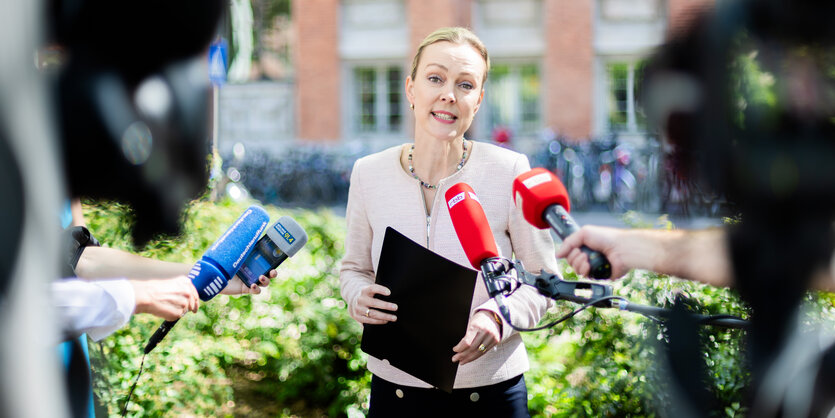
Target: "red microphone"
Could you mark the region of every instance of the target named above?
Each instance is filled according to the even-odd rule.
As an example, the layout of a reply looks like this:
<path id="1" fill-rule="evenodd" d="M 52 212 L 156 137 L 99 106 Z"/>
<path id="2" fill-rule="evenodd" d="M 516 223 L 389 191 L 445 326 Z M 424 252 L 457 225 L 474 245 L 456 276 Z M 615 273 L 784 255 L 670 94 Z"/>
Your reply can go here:
<path id="1" fill-rule="evenodd" d="M 569 215 L 570 203 L 566 189 L 560 180 L 551 172 L 543 168 L 536 168 L 518 176 L 513 183 L 513 193 L 515 205 L 523 212 L 524 218 L 533 225 L 541 229 L 551 228 L 563 240 L 579 229 L 573 218 Z M 587 254 L 591 268 L 589 276 L 593 278 L 602 279 L 611 278 L 611 266 L 607 258 L 600 252 L 583 245 L 580 249 Z"/>
<path id="2" fill-rule="evenodd" d="M 494 298 L 503 317 L 509 321 L 510 313 L 500 296 L 504 290 L 499 288 L 496 281 L 491 279 L 500 273 L 501 264 L 490 261 L 499 256 L 497 247 L 485 213 L 477 196 L 470 185 L 463 183 L 459 183 L 452 186 L 445 194 L 446 202 L 454 229 L 469 261 L 474 268 L 481 271 L 489 296 Z"/>
<path id="3" fill-rule="evenodd" d="M 465 183 L 458 183 L 449 188 L 445 194 L 447 205 L 455 231 L 471 265 L 477 270 L 481 268 L 482 261 L 487 258 L 498 257 L 497 247 L 485 213 L 472 187 Z"/>

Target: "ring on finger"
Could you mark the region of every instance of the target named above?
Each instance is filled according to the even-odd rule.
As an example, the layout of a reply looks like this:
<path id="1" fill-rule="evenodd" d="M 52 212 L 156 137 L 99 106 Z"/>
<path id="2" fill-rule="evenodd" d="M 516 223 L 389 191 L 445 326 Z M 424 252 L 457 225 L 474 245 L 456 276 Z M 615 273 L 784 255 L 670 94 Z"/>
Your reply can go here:
<path id="1" fill-rule="evenodd" d="M 478 351 L 484 353 L 487 349 L 485 345 L 486 344 L 480 344 L 478 347 Z"/>
<path id="2" fill-rule="evenodd" d="M 365 316 L 370 318 L 370 312 L 371 312 L 370 308 L 367 308 L 365 312 Z"/>

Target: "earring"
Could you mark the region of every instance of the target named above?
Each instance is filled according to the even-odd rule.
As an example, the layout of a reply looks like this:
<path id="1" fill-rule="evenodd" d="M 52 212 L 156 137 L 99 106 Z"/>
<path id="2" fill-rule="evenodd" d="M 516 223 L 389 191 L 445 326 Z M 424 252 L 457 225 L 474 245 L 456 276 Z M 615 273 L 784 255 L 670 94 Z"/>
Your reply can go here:
<path id="1" fill-rule="evenodd" d="M 410 107 L 413 111 L 414 109 L 414 103 L 410 103 Z"/>

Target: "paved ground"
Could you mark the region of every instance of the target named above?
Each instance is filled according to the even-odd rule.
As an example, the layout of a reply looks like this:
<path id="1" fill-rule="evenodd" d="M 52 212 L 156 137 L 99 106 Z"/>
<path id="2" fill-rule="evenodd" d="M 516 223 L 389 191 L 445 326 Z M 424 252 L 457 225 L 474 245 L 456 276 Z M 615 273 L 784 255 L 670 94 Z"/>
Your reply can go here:
<path id="1" fill-rule="evenodd" d="M 578 224 L 582 226 L 587 224 L 618 227 L 626 227 L 635 226 L 629 219 L 622 214 L 614 214 L 607 212 L 599 211 L 601 212 L 572 212 L 572 214 Z M 721 218 L 697 217 L 667 217 L 677 229 L 696 229 L 714 226 L 718 226 L 722 224 Z M 662 214 L 648 214 L 632 213 L 642 223 L 648 223 L 655 224 Z"/>

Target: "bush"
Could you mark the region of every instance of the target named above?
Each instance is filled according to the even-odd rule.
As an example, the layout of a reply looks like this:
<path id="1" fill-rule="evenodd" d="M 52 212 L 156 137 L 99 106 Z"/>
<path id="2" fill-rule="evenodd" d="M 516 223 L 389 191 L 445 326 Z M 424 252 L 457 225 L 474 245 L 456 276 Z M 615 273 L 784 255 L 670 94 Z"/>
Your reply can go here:
<path id="1" fill-rule="evenodd" d="M 285 215 L 293 216 L 306 230 L 310 239 L 305 248 L 280 266 L 279 277 L 261 295 L 233 297 L 221 295 L 202 305 L 199 313 L 187 315 L 145 360 L 145 368 L 128 409 L 136 416 L 153 416 L 191 414 L 211 416 L 237 414 L 272 416 L 290 414 L 338 416 L 359 409 L 368 396 L 368 381 L 364 359 L 359 350 L 360 326 L 348 316 L 338 291 L 337 268 L 341 257 L 344 220 L 326 211 L 290 211 L 267 207 L 272 219 Z M 138 370 L 144 345 L 160 322 L 157 318 L 141 315 L 134 318 L 129 326 L 98 343 L 91 343 L 96 393 L 110 415 L 118 414 Z M 140 255 L 171 261 L 191 263 L 241 214 L 247 205 L 225 201 L 218 204 L 195 202 L 187 212 L 183 236 L 157 239 L 141 251 Z M 118 203 L 85 206 L 88 224 L 97 238 L 107 246 L 130 249 L 129 233 L 130 213 Z"/>
<path id="2" fill-rule="evenodd" d="M 648 319 L 638 314 L 611 309 L 591 308 L 547 332 L 523 335 L 533 362 L 529 373 L 530 408 L 542 416 L 654 416 L 674 409 L 666 385 L 663 363 L 664 330 Z M 670 306 L 676 294 L 681 293 L 697 298 L 703 305 L 698 313 L 707 314 L 728 313 L 746 317 L 746 310 L 732 292 L 643 271 L 635 271 L 613 285 L 615 295 L 624 297 L 635 303 L 658 306 Z M 748 377 L 741 353 L 742 331 L 703 326 L 701 330 L 705 362 L 710 374 L 706 387 L 719 399 L 718 412 L 728 408 L 739 413 Z M 576 279 L 574 272 L 566 271 L 565 279 Z"/>
<path id="3" fill-rule="evenodd" d="M 531 360 L 531 369 L 526 375 L 529 391 L 529 407 L 534 416 L 673 416 L 677 408 L 671 392 L 665 368 L 666 330 L 639 314 L 608 309 L 592 308 L 545 332 L 523 334 Z M 703 383 L 717 403 L 711 412 L 711 416 L 746 416 L 745 389 L 750 377 L 745 362 L 744 331 L 705 326 L 699 330 L 707 381 Z M 696 312 L 705 315 L 729 314 L 747 318 L 751 314 L 734 290 L 718 288 L 637 269 L 623 279 L 611 283 L 614 293 L 638 304 L 670 307 L 678 294 L 688 296 Z M 806 295 L 804 325 L 810 328 L 835 321 L 834 295 L 816 292 Z M 575 307 L 559 301 L 551 317 L 564 314 Z M 567 264 L 560 261 L 565 280 L 579 279 Z M 624 221 L 639 227 L 653 227 L 639 222 L 633 213 L 626 213 Z M 661 217 L 656 227 L 673 228 L 665 217 Z"/>
<path id="4" fill-rule="evenodd" d="M 128 409 L 133 416 L 193 415 L 204 416 L 361 416 L 366 410 L 371 375 L 366 371 L 366 357 L 358 347 L 362 328 L 349 317 L 338 290 L 338 264 L 343 254 L 344 220 L 327 210 L 310 211 L 267 208 L 272 219 L 289 214 L 305 228 L 310 238 L 305 248 L 279 268 L 279 277 L 261 295 L 233 297 L 221 295 L 202 305 L 198 314 L 189 314 L 145 360 L 145 368 Z M 532 366 L 526 377 L 532 416 L 665 416 L 674 411 L 662 366 L 665 331 L 638 314 L 594 307 L 549 330 L 524 334 Z M 135 316 L 130 325 L 91 347 L 94 372 L 94 390 L 108 415 L 118 415 L 140 365 L 142 348 L 160 322 L 151 316 Z M 744 416 L 743 389 L 749 378 L 743 363 L 742 332 L 706 326 L 701 331 L 705 365 L 709 373 L 705 385 L 719 402 L 713 416 Z M 612 284 L 616 294 L 645 305 L 669 305 L 677 293 L 687 294 L 698 305 L 694 308 L 704 314 L 728 313 L 747 317 L 747 310 L 733 292 L 642 271 L 637 271 Z M 183 236 L 153 240 L 140 254 L 165 260 L 192 263 L 237 217 L 247 205 L 226 200 L 219 203 L 195 202 L 186 213 Z M 89 204 L 85 207 L 89 226 L 98 239 L 107 246 L 130 249 L 129 233 L 130 213 L 119 204 Z M 835 321 L 832 294 L 809 294 L 807 324 Z M 550 316 L 562 315 L 575 307 L 560 301 Z M 576 275 L 563 263 L 565 279 L 577 279 Z"/>

